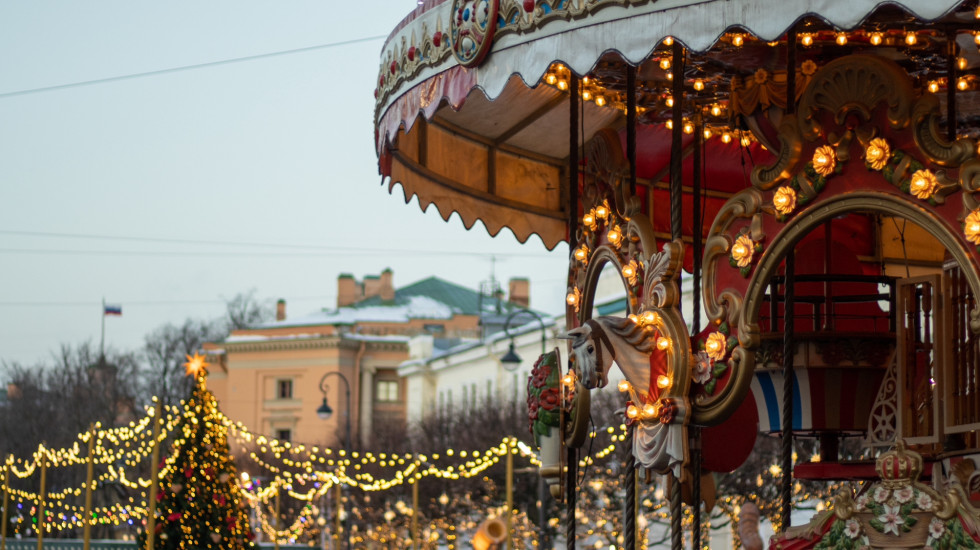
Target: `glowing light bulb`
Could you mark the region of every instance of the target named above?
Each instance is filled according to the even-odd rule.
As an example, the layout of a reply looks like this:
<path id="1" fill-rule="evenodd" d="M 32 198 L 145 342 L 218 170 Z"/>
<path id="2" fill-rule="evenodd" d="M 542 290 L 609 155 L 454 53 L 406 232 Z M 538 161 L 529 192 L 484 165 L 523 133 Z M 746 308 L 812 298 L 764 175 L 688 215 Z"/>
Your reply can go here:
<path id="1" fill-rule="evenodd" d="M 661 336 L 657 339 L 656 344 L 659 351 L 664 351 L 670 348 L 671 342 L 669 338 Z"/>
<path id="2" fill-rule="evenodd" d="M 712 132 L 710 129 L 706 128 L 703 131 L 703 135 L 704 139 L 708 139 L 712 136 Z"/>
<path id="3" fill-rule="evenodd" d="M 578 302 L 578 298 L 577 294 L 573 293 L 568 293 L 566 297 L 566 303 L 571 306 L 575 306 Z"/>
<path id="4" fill-rule="evenodd" d="M 734 256 L 739 257 L 745 256 L 748 252 L 747 247 L 743 244 L 737 241 L 733 246 L 732 251 Z"/>
<path id="5" fill-rule="evenodd" d="M 686 134 L 692 134 L 694 130 L 694 124 L 690 122 L 685 122 L 683 126 L 683 132 Z"/>
<path id="6" fill-rule="evenodd" d="M 741 34 L 737 34 L 733 36 L 732 40 L 732 44 L 737 47 L 741 47 L 744 43 L 744 39 L 742 35 Z"/>
<path id="7" fill-rule="evenodd" d="M 957 65 L 958 69 L 963 70 L 967 69 L 968 63 L 967 59 L 963 57 L 959 57 L 958 59 L 957 57 Z"/>
<path id="8" fill-rule="evenodd" d="M 594 214 L 591 212 L 583 215 L 582 221 L 584 225 L 589 226 L 591 226 L 595 224 L 595 218 Z"/>
<path id="9" fill-rule="evenodd" d="M 632 264 L 628 264 L 623 266 L 622 271 L 623 277 L 627 279 L 632 279 L 636 274 L 635 270 Z"/>
<path id="10" fill-rule="evenodd" d="M 705 351 L 710 355 L 717 354 L 721 350 L 722 344 L 718 339 L 709 339 L 705 344 Z"/>
<path id="11" fill-rule="evenodd" d="M 582 95 L 583 100 L 588 101 L 592 100 L 592 93 L 588 90 L 584 90 L 581 95 Z"/>
<path id="12" fill-rule="evenodd" d="M 980 45 L 980 33 L 976 33 L 975 35 L 974 33 L 974 38 L 975 44 Z"/>
<path id="13" fill-rule="evenodd" d="M 574 255 L 575 259 L 581 262 L 583 262 L 587 259 L 589 251 L 588 246 L 584 244 L 575 250 Z"/>
<path id="14" fill-rule="evenodd" d="M 883 40 L 882 33 L 878 32 L 875 32 L 870 35 L 870 44 L 877 46 L 881 44 Z"/>
<path id="15" fill-rule="evenodd" d="M 672 36 L 668 36 L 663 40 L 663 44 L 667 46 L 672 46 L 674 42 L 674 40 Z"/>
<path id="16" fill-rule="evenodd" d="M 561 79 L 557 81 L 557 88 L 563 91 L 567 90 L 568 86 L 568 82 L 564 79 Z"/>
<path id="17" fill-rule="evenodd" d="M 667 80 L 673 80 L 673 73 L 671 72 L 667 72 L 665 76 L 666 76 Z"/>
<path id="18" fill-rule="evenodd" d="M 629 382 L 625 380 L 621 380 L 618 384 L 617 387 L 618 391 L 623 392 L 623 393 L 628 392 L 631 388 L 631 386 Z"/>
<path id="19" fill-rule="evenodd" d="M 569 371 L 562 379 L 563 384 L 567 386 L 571 386 L 574 385 L 574 380 L 575 382 L 574 375 L 570 372 Z"/>
<path id="20" fill-rule="evenodd" d="M 595 102 L 597 106 L 603 106 L 606 104 L 606 100 L 604 96 L 602 95 L 597 95 L 595 98 Z"/>
<path id="21" fill-rule="evenodd" d="M 609 211 L 608 207 L 603 204 L 599 204 L 595 209 L 595 214 L 597 218 L 605 220 L 609 216 Z"/>
<path id="22" fill-rule="evenodd" d="M 658 388 L 663 389 L 668 389 L 671 385 L 671 381 L 669 377 L 662 374 L 657 377 L 657 384 Z"/>
<path id="23" fill-rule="evenodd" d="M 643 407 L 643 415 L 646 417 L 651 418 L 656 416 L 656 410 L 653 403 L 646 403 Z"/>
<path id="24" fill-rule="evenodd" d="M 835 41 L 838 45 L 843 46 L 847 44 L 848 39 L 845 33 L 838 33 L 835 38 Z"/>
<path id="25" fill-rule="evenodd" d="M 629 405 L 626 410 L 626 414 L 630 419 L 634 419 L 638 417 L 639 415 L 639 411 L 636 406 L 632 405 Z"/>
<path id="26" fill-rule="evenodd" d="M 908 32 L 905 37 L 905 41 L 907 45 L 912 46 L 916 44 L 917 42 L 917 37 L 915 33 L 913 32 Z"/>
<path id="27" fill-rule="evenodd" d="M 545 78 L 546 83 L 550 85 L 554 85 L 557 81 L 557 77 L 556 75 L 552 73 L 548 73 Z"/>
<path id="28" fill-rule="evenodd" d="M 968 86 L 969 86 L 967 80 L 964 78 L 958 78 L 957 81 L 956 86 L 958 90 L 962 91 L 967 90 Z"/>
<path id="29" fill-rule="evenodd" d="M 934 81 L 930 81 L 928 84 L 928 90 L 932 93 L 937 93 L 939 90 L 939 86 L 938 82 Z"/>
<path id="30" fill-rule="evenodd" d="M 673 122 L 672 120 L 668 120 L 665 122 L 665 126 L 669 129 L 673 129 Z"/>
<path id="31" fill-rule="evenodd" d="M 647 310 L 642 315 L 642 319 L 645 324 L 658 324 L 660 321 L 660 316 L 655 312 Z"/>
<path id="32" fill-rule="evenodd" d="M 726 144 L 731 143 L 732 139 L 732 137 L 730 133 L 724 132 L 721 137 L 722 142 Z"/>
<path id="33" fill-rule="evenodd" d="M 751 139 L 747 136 L 743 136 L 740 141 L 740 142 L 743 147 L 747 147 L 752 144 L 751 143 Z"/>
<path id="34" fill-rule="evenodd" d="M 804 46 L 811 46 L 813 43 L 813 39 L 812 35 L 808 34 L 804 34 L 801 38 L 801 44 Z"/>
<path id="35" fill-rule="evenodd" d="M 661 69 L 666 70 L 670 69 L 671 65 L 671 61 L 670 58 L 665 57 L 660 59 L 659 65 Z"/>
<path id="36" fill-rule="evenodd" d="M 693 87 L 696 91 L 700 91 L 704 90 L 705 86 L 703 81 L 699 79 L 694 81 L 693 86 Z"/>
<path id="37" fill-rule="evenodd" d="M 614 227 L 607 232 L 607 238 L 611 244 L 615 245 L 619 244 L 622 238 L 622 233 L 618 227 Z"/>
<path id="38" fill-rule="evenodd" d="M 671 107 L 673 106 L 674 102 L 673 98 L 669 96 L 666 99 L 665 97 L 665 102 L 666 106 Z"/>

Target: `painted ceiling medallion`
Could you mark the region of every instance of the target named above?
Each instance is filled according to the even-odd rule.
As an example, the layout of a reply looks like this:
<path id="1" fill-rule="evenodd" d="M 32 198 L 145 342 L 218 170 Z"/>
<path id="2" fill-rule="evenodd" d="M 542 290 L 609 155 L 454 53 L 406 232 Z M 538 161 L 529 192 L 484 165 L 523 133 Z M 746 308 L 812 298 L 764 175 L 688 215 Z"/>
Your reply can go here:
<path id="1" fill-rule="evenodd" d="M 499 0 L 453 0 L 450 22 L 450 37 L 453 54 L 460 64 L 466 67 L 474 67 L 481 63 L 491 48 L 497 24 L 499 5 Z"/>

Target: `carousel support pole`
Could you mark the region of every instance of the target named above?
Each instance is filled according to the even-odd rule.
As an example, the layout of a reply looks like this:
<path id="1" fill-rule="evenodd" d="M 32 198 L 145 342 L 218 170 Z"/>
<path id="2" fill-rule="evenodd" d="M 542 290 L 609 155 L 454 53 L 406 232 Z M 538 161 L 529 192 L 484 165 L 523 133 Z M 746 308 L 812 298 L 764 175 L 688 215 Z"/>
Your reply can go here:
<path id="1" fill-rule="evenodd" d="M 159 488 L 159 466 L 160 444 L 159 437 L 163 404 L 157 400 L 154 407 L 152 438 L 151 465 L 151 469 L 149 495 L 149 506 L 147 514 L 147 535 L 146 550 L 154 550 L 156 535 L 156 511 L 157 495 Z M 86 526 L 92 517 L 86 517 Z"/>
<path id="2" fill-rule="evenodd" d="M 566 546 L 567 550 L 575 550 L 576 520 L 576 494 L 577 462 L 577 454 L 576 449 L 570 447 L 567 449 L 566 462 L 567 466 L 565 471 L 566 505 Z"/>
<path id="3" fill-rule="evenodd" d="M 579 178 L 579 98 L 579 77 L 572 72 L 569 79 L 569 155 L 568 178 L 568 230 L 570 243 L 575 237 L 575 229 L 578 224 Z"/>
<path id="4" fill-rule="evenodd" d="M 419 494 L 418 496 L 419 479 L 416 479 L 412 486 L 413 510 L 411 523 L 412 537 L 412 549 L 416 550 L 420 548 L 419 539 L 418 516 Z"/>
<path id="5" fill-rule="evenodd" d="M 627 454 L 625 462 L 625 469 L 624 473 L 626 485 L 624 528 L 624 548 L 634 550 L 636 545 L 636 496 L 637 492 L 636 481 L 636 462 L 635 457 L 632 451 L 633 445 L 635 426 L 631 425 L 627 427 L 627 438 L 624 446 Z"/>
<path id="6" fill-rule="evenodd" d="M 505 523 L 506 527 L 506 546 L 507 550 L 513 550 L 514 546 L 513 541 L 512 523 L 513 521 L 513 479 L 514 475 L 513 462 L 513 449 L 510 441 L 508 441 L 506 447 L 506 519 Z"/>
<path id="7" fill-rule="evenodd" d="M 635 550 L 645 550 L 643 543 L 644 538 L 642 538 L 639 524 L 638 521 L 635 531 L 636 541 Z M 636 510 L 638 515 L 642 514 L 640 504 L 640 491 L 638 490 L 634 492 L 634 510 Z M 634 482 L 639 488 L 640 484 L 640 470 L 636 468 L 634 475 Z"/>
<path id="8" fill-rule="evenodd" d="M 683 158 L 682 146 L 683 134 L 683 104 L 685 65 L 685 50 L 678 41 L 673 41 L 672 64 L 675 77 L 672 81 L 673 110 L 672 115 L 673 122 L 670 161 L 670 190 L 671 236 L 672 240 L 682 240 L 683 236 L 682 226 Z M 680 481 L 672 472 L 668 474 L 671 484 L 670 504 L 671 524 L 671 549 L 676 550 L 683 550 L 683 528 L 682 524 L 683 512 Z"/>
<path id="9" fill-rule="evenodd" d="M 636 180 L 637 176 L 636 159 L 636 122 L 637 118 L 636 85 L 636 67 L 627 64 L 626 83 L 627 92 L 626 95 L 627 116 L 626 121 L 626 154 L 629 165 L 629 189 L 631 197 L 636 195 Z"/>
<path id="10" fill-rule="evenodd" d="M 797 34 L 795 28 L 791 28 L 787 33 L 787 77 L 786 100 L 786 115 L 795 113 L 796 101 L 796 48 Z"/>
<path id="11" fill-rule="evenodd" d="M 795 253 L 792 249 L 785 257 L 784 301 L 783 392 L 782 407 L 782 446 L 781 521 L 783 530 L 791 526 L 792 470 L 792 436 L 794 372 L 793 368 L 794 342 L 794 290 Z"/>
<path id="12" fill-rule="evenodd" d="M 2 518 L 0 518 L 0 550 L 6 550 L 7 529 L 9 494 L 9 477 L 11 476 L 13 456 L 9 454 L 5 461 L 4 476 Z"/>
<path id="13" fill-rule="evenodd" d="M 947 93 L 947 139 L 952 142 L 956 139 L 957 128 L 956 113 L 957 67 L 957 56 L 956 33 L 954 30 L 949 30 L 947 36 L 947 70 L 948 74 Z"/>
<path id="14" fill-rule="evenodd" d="M 699 334 L 701 330 L 700 303 L 702 229 L 701 195 L 703 122 L 698 116 L 695 121 L 693 159 L 692 189 L 693 199 L 693 280 L 692 289 L 693 317 L 692 324 L 693 334 Z M 701 547 L 701 526 L 702 522 L 701 511 L 701 428 L 695 425 L 690 432 L 692 443 L 691 447 L 693 508 L 692 529 L 692 549 L 697 550 Z"/>
<path id="15" fill-rule="evenodd" d="M 39 448 L 39 458 L 41 462 L 39 497 L 37 515 L 38 513 L 37 524 L 37 550 L 43 550 L 43 541 L 45 510 L 46 490 L 47 453 L 42 442 Z"/>
<path id="16" fill-rule="evenodd" d="M 85 506 L 83 516 L 83 550 L 90 550 L 91 530 L 92 496 L 93 488 L 94 466 L 94 443 L 96 436 L 95 425 L 90 423 L 89 434 L 85 490 Z"/>

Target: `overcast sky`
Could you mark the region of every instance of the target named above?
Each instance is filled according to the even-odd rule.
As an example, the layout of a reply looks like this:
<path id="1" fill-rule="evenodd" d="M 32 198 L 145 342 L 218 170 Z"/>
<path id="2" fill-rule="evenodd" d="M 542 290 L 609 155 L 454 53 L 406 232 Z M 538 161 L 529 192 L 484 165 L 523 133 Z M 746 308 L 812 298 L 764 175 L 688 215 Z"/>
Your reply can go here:
<path id="1" fill-rule="evenodd" d="M 289 313 L 296 316 L 336 304 L 336 275 L 349 271 L 359 278 L 392 267 L 397 287 L 434 275 L 474 288 L 491 276 L 491 256 L 496 256 L 496 277 L 503 282 L 516 275 L 531 278 L 533 307 L 558 314 L 563 304 L 567 246 L 548 252 L 536 236 L 521 246 L 508 230 L 491 239 L 481 224 L 466 232 L 457 216 L 445 223 L 433 209 L 423 215 L 416 201 L 406 206 L 399 186 L 391 196 L 381 184 L 373 144 L 373 93 L 383 38 L 416 5 L 415 0 L 249 2 L 245 0 L 159 3 L 123 1 L 54 2 L 34 0 L 0 3 L 0 305 L 0 360 L 32 363 L 47 358 L 61 343 L 99 342 L 101 300 L 122 305 L 123 317 L 106 319 L 106 344 L 123 349 L 139 348 L 145 334 L 160 325 L 221 316 L 225 299 L 254 288 L 259 299 L 287 299 Z M 349 41 L 354 43 L 239 62 L 27 93 L 17 92 Z"/>

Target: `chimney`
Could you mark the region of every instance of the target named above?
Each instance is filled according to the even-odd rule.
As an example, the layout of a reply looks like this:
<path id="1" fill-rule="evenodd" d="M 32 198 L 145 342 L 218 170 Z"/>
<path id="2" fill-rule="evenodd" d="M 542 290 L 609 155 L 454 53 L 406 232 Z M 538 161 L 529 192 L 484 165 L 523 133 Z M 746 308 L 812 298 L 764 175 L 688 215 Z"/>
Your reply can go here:
<path id="1" fill-rule="evenodd" d="M 365 275 L 363 281 L 363 298 L 371 298 L 380 294 L 381 284 L 381 278 L 377 275 Z"/>
<path id="2" fill-rule="evenodd" d="M 284 321 L 286 318 L 286 301 L 283 299 L 278 299 L 276 306 L 276 321 Z"/>
<path id="3" fill-rule="evenodd" d="M 348 306 L 358 301 L 361 296 L 361 290 L 357 282 L 351 274 L 342 274 L 338 276 L 337 285 L 337 308 Z"/>
<path id="4" fill-rule="evenodd" d="M 393 272 L 390 268 L 386 268 L 381 274 L 380 281 L 380 296 L 383 301 L 391 301 L 395 299 L 395 291 L 393 285 Z"/>
<path id="5" fill-rule="evenodd" d="M 529 297 L 529 280 L 526 278 L 511 278 L 509 282 L 509 301 L 524 307 L 529 307 L 530 298 Z"/>

